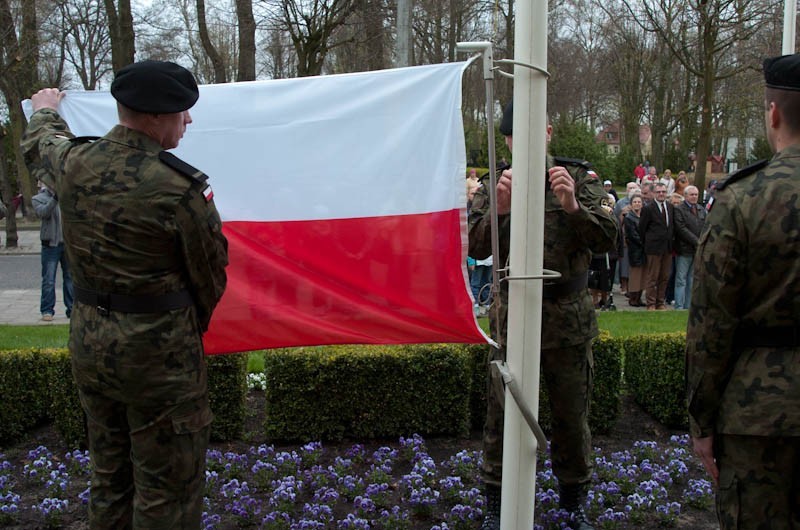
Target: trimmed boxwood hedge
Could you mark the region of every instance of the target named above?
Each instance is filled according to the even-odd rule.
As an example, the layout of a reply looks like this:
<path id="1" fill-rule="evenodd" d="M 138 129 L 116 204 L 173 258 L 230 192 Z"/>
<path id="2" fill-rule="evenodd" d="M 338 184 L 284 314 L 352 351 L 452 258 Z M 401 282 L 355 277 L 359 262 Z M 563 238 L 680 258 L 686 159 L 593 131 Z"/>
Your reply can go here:
<path id="1" fill-rule="evenodd" d="M 460 435 L 468 435 L 470 395 L 472 373 L 469 352 L 461 345 L 428 344 L 407 346 L 336 346 L 274 350 L 265 352 L 266 398 L 265 430 L 268 438 L 281 441 L 339 440 L 346 437 L 361 439 L 399 436 L 414 433 Z"/>
<path id="2" fill-rule="evenodd" d="M 484 422 L 488 345 L 427 344 L 404 346 L 335 346 L 268 350 L 264 352 L 266 384 L 265 434 L 271 439 L 282 441 L 360 439 L 394 437 L 411 434 L 464 436 L 482 428 Z M 627 390 L 646 411 L 669 427 L 687 427 L 684 394 L 684 333 L 613 338 L 604 333 L 593 342 L 594 384 L 589 422 L 594 433 L 607 433 L 618 419 L 623 368 Z M 11 443 L 35 426 L 50 419 L 70 446 L 85 445 L 85 423 L 72 376 L 68 351 L 60 350 L 0 351 L 0 443 Z M 216 419 L 212 425 L 212 439 L 220 441 L 242 439 L 247 415 L 247 353 L 208 357 L 210 402 Z M 546 431 L 550 424 L 547 387 L 541 386 L 539 420 Z"/>
<path id="3" fill-rule="evenodd" d="M 685 333 L 677 332 L 666 334 L 641 335 L 627 338 L 625 342 L 625 379 L 628 391 L 639 405 L 661 423 L 672 428 L 688 428 L 688 419 L 685 395 L 685 348 L 686 342 Z"/>

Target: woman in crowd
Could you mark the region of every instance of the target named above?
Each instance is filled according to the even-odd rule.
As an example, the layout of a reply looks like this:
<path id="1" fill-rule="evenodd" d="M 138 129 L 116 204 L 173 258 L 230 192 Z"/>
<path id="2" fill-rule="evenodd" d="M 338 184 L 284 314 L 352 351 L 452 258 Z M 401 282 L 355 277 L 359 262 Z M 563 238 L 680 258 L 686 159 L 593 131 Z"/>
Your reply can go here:
<path id="1" fill-rule="evenodd" d="M 629 306 L 638 307 L 643 306 L 641 299 L 641 295 L 644 285 L 645 278 L 644 271 L 644 267 L 646 260 L 644 249 L 640 234 L 638 228 L 643 202 L 641 195 L 634 195 L 630 203 L 630 211 L 625 215 L 623 225 L 627 247 L 629 268 L 628 281 L 628 289 L 627 293 Z"/>

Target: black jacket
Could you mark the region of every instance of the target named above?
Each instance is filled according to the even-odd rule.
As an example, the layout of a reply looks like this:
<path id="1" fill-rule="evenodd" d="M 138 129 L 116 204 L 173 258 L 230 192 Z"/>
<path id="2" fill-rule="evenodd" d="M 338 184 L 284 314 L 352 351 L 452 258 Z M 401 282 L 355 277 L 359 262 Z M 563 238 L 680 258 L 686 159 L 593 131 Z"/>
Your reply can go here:
<path id="1" fill-rule="evenodd" d="M 665 202 L 669 221 L 666 225 L 663 216 L 659 208 L 657 201 L 653 200 L 643 207 L 640 216 L 639 231 L 643 241 L 644 250 L 646 255 L 662 255 L 671 253 L 675 222 L 674 209 L 669 202 Z"/>
<path id="2" fill-rule="evenodd" d="M 628 252 L 628 260 L 631 267 L 643 267 L 646 261 L 643 244 L 639 230 L 640 217 L 636 216 L 633 212 L 628 212 L 624 218 L 623 223 Z"/>

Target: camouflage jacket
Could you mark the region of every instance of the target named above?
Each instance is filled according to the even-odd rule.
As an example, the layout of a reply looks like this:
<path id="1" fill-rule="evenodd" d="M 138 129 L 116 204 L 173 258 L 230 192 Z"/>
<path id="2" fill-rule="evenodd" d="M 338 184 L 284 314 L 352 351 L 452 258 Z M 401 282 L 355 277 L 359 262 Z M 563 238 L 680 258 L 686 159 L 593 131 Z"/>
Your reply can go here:
<path id="1" fill-rule="evenodd" d="M 764 342 L 779 329 L 792 329 L 797 335 L 800 316 L 800 146 L 794 145 L 776 154 L 770 162 L 743 169 L 718 186 L 713 204 L 700 237 L 694 267 L 694 284 L 687 334 L 687 393 L 691 434 L 697 438 L 719 433 L 769 436 L 800 436 L 800 348 L 783 345 L 763 346 Z"/>
<path id="2" fill-rule="evenodd" d="M 575 180 L 577 200 L 581 210 L 571 215 L 564 211 L 556 195 L 547 186 L 545 196 L 544 268 L 560 272 L 565 279 L 587 274 L 592 254 L 614 250 L 617 241 L 618 227 L 610 207 L 607 195 L 598 179 L 588 174 L 588 164 L 547 156 L 546 168 L 563 164 Z M 598 331 L 594 309 L 588 291 L 584 290 L 553 300 L 543 300 L 542 349 L 571 346 L 583 343 L 597 335 Z M 469 256 L 482 260 L 491 254 L 491 221 L 488 188 L 491 180 L 487 174 L 481 179 L 482 185 L 475 194 L 469 216 Z M 505 267 L 509 258 L 511 214 L 499 216 L 499 260 L 496 256 L 493 263 L 500 268 Z M 500 303 L 502 337 L 494 337 L 504 344 L 508 291 L 508 282 L 501 282 Z"/>
<path id="3" fill-rule="evenodd" d="M 204 178 L 181 173 L 160 160 L 161 146 L 149 136 L 120 125 L 116 126 L 103 137 L 92 142 L 74 140 L 66 124 L 54 110 L 42 109 L 33 114 L 22 141 L 24 157 L 31 172 L 56 191 L 61 209 L 66 250 L 76 286 L 100 292 L 137 296 L 158 295 L 186 289 L 191 293 L 200 330 L 206 330 L 212 313 L 226 286 L 227 242 L 221 231 L 221 221 Z M 169 315 L 152 314 L 148 319 L 168 325 Z"/>

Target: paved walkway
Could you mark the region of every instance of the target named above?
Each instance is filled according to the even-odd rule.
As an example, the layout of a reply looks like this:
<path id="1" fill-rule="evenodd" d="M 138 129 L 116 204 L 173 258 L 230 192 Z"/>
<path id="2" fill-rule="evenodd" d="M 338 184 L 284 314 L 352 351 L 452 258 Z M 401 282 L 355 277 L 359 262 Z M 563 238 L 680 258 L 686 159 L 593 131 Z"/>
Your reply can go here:
<path id="1" fill-rule="evenodd" d="M 19 289 L 12 285 L 0 285 L 0 324 L 29 325 L 39 325 L 66 324 L 70 321 L 66 317 L 63 301 L 63 294 L 58 280 L 56 294 L 55 319 L 51 322 L 43 322 L 39 313 L 40 295 L 40 289 Z M 40 237 L 38 228 L 34 229 L 21 229 L 17 230 L 18 238 L 18 248 L 8 248 L 4 245 L 0 246 L 0 255 L 39 255 L 41 251 Z M 5 243 L 5 235 L 3 226 L 3 243 Z"/>

